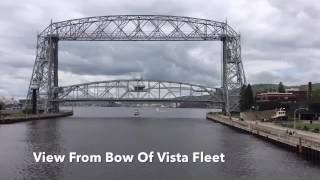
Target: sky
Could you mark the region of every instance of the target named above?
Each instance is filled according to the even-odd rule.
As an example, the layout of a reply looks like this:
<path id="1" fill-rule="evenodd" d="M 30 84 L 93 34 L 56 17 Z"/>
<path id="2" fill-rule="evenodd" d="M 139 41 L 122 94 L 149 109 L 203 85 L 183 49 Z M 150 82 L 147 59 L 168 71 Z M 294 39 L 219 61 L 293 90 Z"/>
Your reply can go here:
<path id="1" fill-rule="evenodd" d="M 71 19 L 92 16 L 115 15 L 141 15 L 145 14 L 186 16 L 226 22 L 241 35 L 242 57 L 247 81 L 252 84 L 263 83 L 277 83 L 282 82 L 286 85 L 294 85 L 305 84 L 309 81 L 320 82 L 320 22 L 320 4 L 315 0 L 197 0 L 94 0 L 87 1 L 77 0 L 56 0 L 52 1 L 34 0 L 0 0 L 0 96 L 22 98 L 26 97 L 36 53 L 36 35 L 49 25 L 51 19 L 55 22 Z M 179 81 L 218 87 L 221 85 L 221 42 L 64 42 L 60 41 L 59 46 L 59 85 L 67 85 L 102 80 L 139 78 L 148 79 Z"/>

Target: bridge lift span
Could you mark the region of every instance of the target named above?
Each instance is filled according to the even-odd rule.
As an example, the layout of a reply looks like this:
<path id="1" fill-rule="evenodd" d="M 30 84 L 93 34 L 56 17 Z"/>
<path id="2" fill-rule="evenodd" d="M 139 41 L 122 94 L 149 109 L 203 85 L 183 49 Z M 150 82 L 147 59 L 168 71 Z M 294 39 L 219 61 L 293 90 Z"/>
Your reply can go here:
<path id="1" fill-rule="evenodd" d="M 164 81 L 153 80 L 131 79 L 129 80 L 120 80 L 102 81 L 86 83 L 60 87 L 58 98 L 57 100 L 61 102 L 93 101 L 108 101 L 112 102 L 129 101 L 158 102 L 191 102 L 214 103 L 223 103 L 222 93 L 219 94 L 219 89 L 210 87 L 180 82 Z"/>
<path id="2" fill-rule="evenodd" d="M 74 93 L 74 88 L 80 88 L 80 86 L 59 87 L 58 80 L 58 42 L 61 41 L 221 41 L 223 45 L 222 80 L 223 99 L 222 99 L 224 110 L 227 114 L 238 109 L 239 90 L 246 81 L 241 56 L 240 35 L 226 23 L 203 19 L 187 17 L 155 15 L 116 15 L 114 16 L 100 16 L 75 19 L 52 23 L 39 34 L 37 40 L 37 52 L 31 79 L 27 95 L 27 102 L 33 102 L 34 105 L 41 106 L 48 112 L 52 112 L 59 111 L 59 101 L 71 94 L 64 93 L 70 91 L 70 87 Z M 143 91 L 146 86 L 136 86 L 135 91 Z M 171 88 L 166 89 L 170 92 L 164 98 L 174 94 Z M 128 89 L 126 95 L 133 94 Z M 158 96 L 158 100 L 165 99 Z M 148 86 L 146 90 L 152 90 Z M 147 94 L 151 96 L 151 93 L 144 93 Z M 106 95 L 109 92 L 105 91 Z M 138 93 L 143 95 L 143 92 Z"/>

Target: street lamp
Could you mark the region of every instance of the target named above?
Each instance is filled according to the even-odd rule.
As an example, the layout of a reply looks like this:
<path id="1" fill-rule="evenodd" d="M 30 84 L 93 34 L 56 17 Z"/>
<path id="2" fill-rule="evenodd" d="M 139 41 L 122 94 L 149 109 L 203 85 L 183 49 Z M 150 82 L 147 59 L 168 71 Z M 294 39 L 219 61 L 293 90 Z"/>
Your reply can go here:
<path id="1" fill-rule="evenodd" d="M 296 112 L 301 110 L 305 110 L 308 111 L 308 108 L 299 108 L 295 110 L 294 113 L 294 131 L 296 131 Z"/>

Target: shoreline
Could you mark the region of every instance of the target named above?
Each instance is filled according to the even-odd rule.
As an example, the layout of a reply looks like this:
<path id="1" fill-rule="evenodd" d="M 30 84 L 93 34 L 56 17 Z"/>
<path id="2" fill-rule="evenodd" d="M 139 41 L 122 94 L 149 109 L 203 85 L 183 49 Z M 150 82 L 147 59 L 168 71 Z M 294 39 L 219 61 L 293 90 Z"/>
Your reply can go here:
<path id="1" fill-rule="evenodd" d="M 291 135 L 287 133 L 287 130 L 292 130 L 294 129 L 279 127 L 273 125 L 261 122 L 242 121 L 238 118 L 225 116 L 221 114 L 215 113 L 207 113 L 207 119 L 230 127 L 252 135 L 265 140 L 281 146 L 287 149 L 295 152 L 303 156 L 309 160 L 313 161 L 320 164 L 320 135 L 315 134 L 309 135 L 311 134 L 303 132 L 299 131 L 296 131 L 295 135 Z"/>
<path id="2" fill-rule="evenodd" d="M 10 124 L 20 122 L 28 121 L 39 120 L 53 118 L 57 118 L 62 117 L 71 116 L 73 115 L 73 111 L 67 111 L 63 112 L 54 113 L 46 114 L 26 114 L 26 116 L 22 117 L 6 117 L 2 119 L 0 119 L 0 124 Z"/>

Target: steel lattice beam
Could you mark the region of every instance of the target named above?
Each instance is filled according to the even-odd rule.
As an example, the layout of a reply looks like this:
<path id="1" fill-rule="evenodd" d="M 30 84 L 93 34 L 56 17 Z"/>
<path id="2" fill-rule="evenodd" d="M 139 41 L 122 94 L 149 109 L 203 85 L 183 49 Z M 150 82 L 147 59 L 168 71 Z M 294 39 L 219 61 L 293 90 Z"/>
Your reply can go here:
<path id="1" fill-rule="evenodd" d="M 38 103 L 44 107 L 46 111 L 57 110 L 58 106 L 55 102 L 58 98 L 59 88 L 57 80 L 58 58 L 57 60 L 58 46 L 58 41 L 223 41 L 223 88 L 225 109 L 226 113 L 236 109 L 238 104 L 237 99 L 240 87 L 245 83 L 245 77 L 241 57 L 240 35 L 230 27 L 227 23 L 188 17 L 172 16 L 150 15 L 118 15 L 116 16 L 103 16 L 82 18 L 52 23 L 38 35 L 37 44 L 37 53 L 29 88 L 27 98 L 29 101 L 31 97 L 32 88 L 38 88 Z M 173 95 L 173 92 L 168 92 L 167 96 Z M 131 91 L 124 95 L 132 95 Z M 109 94 L 106 90 L 105 94 Z"/>
<path id="2" fill-rule="evenodd" d="M 56 101 L 62 102 L 67 101 L 93 101 L 91 100 L 100 101 L 147 101 L 180 102 L 199 102 L 222 103 L 223 101 L 222 97 L 216 92 L 216 88 L 186 83 L 179 82 L 163 81 L 151 80 L 133 79 L 128 80 L 121 80 L 103 81 L 80 84 L 73 85 L 60 87 L 59 92 L 60 92 Z"/>

